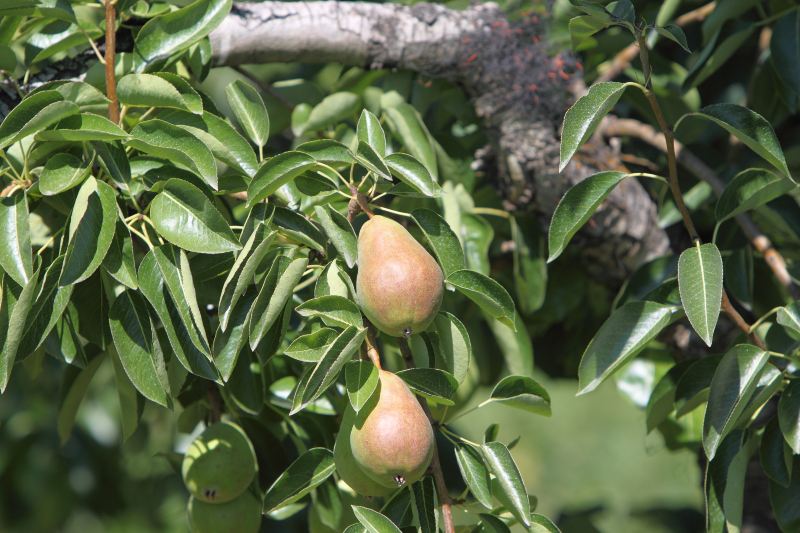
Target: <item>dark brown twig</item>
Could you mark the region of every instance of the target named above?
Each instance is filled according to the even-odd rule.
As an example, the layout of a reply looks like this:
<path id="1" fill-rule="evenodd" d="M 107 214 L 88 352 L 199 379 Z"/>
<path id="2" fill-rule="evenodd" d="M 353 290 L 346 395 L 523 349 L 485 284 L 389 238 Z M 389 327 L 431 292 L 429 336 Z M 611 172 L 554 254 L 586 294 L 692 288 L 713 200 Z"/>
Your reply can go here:
<path id="1" fill-rule="evenodd" d="M 445 533 L 455 533 L 452 511 L 452 501 L 448 492 L 436 444 L 434 442 L 434 451 L 431 465 L 431 469 L 441 505 L 444 524 Z M 414 368 L 414 362 L 407 339 L 401 337 L 399 340 L 399 346 L 406 368 Z M 435 429 L 439 425 L 432 416 L 425 400 L 421 398 L 417 398 L 430 422 Z"/>
<path id="2" fill-rule="evenodd" d="M 209 406 L 209 420 L 212 424 L 221 420 L 223 402 L 219 391 L 214 383 L 208 382 L 207 394 Z"/>
<path id="3" fill-rule="evenodd" d="M 115 64 L 116 32 L 116 13 L 115 6 L 116 0 L 105 0 L 105 20 L 106 24 L 105 53 L 105 71 L 106 93 L 109 100 L 108 113 L 109 119 L 113 122 L 118 123 L 120 119 L 120 115 L 119 104 L 116 91 Z"/>

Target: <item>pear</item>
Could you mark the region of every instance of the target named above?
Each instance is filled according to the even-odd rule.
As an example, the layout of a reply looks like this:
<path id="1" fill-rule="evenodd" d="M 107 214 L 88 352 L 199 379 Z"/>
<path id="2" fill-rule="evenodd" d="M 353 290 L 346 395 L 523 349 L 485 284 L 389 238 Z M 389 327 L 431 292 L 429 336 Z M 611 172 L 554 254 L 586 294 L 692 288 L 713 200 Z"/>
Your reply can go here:
<path id="1" fill-rule="evenodd" d="M 219 422 L 209 427 L 198 437 L 190 445 L 184 457 L 182 465 L 182 473 L 185 485 L 193 496 L 198 500 L 211 503 L 221 503 L 230 501 L 241 495 L 254 479 L 257 469 L 256 457 L 252 444 L 246 434 L 238 425 L 228 422 Z"/>
<path id="2" fill-rule="evenodd" d="M 387 371 L 379 370 L 380 387 L 379 396 L 373 407 L 365 412 L 359 412 L 350 435 L 350 444 L 356 463 L 366 475 L 381 485 L 388 488 L 396 488 L 415 482 L 423 476 L 431 461 L 435 445 L 433 431 L 426 415 L 416 398 L 401 378 Z"/>
<path id="3" fill-rule="evenodd" d="M 379 484 L 368 476 L 356 462 L 353 456 L 350 441 L 352 429 L 357 416 L 349 402 L 343 415 L 341 426 L 334 445 L 334 457 L 336 468 L 340 478 L 355 492 L 364 496 L 378 496 L 383 497 L 391 494 L 392 490 Z"/>
<path id="4" fill-rule="evenodd" d="M 361 227 L 358 240 L 357 298 L 364 314 L 380 331 L 395 337 L 405 336 L 424 331 L 435 317 L 440 307 L 443 293 L 443 273 L 436 261 L 411 235 L 402 225 L 386 217 L 375 215 Z"/>
<path id="5" fill-rule="evenodd" d="M 262 503 L 249 489 L 236 498 L 226 503 L 210 503 L 191 497 L 188 504 L 188 513 L 192 533 L 257 533 L 260 528 L 262 515 L 261 511 Z"/>

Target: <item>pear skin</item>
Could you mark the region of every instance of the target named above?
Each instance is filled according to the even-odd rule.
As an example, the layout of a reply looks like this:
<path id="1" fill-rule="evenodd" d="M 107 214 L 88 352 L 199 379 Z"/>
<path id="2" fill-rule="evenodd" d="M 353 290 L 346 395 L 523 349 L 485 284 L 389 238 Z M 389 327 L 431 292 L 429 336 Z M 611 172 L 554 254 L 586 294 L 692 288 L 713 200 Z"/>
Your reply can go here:
<path id="1" fill-rule="evenodd" d="M 387 371 L 379 370 L 380 390 L 378 400 L 370 410 L 358 413 L 350 438 L 351 449 L 356 462 L 364 473 L 382 486 L 389 488 L 397 488 L 417 481 L 424 475 L 432 459 L 435 444 L 433 432 L 429 420 L 416 398 L 401 378 Z"/>
<path id="2" fill-rule="evenodd" d="M 334 445 L 334 458 L 337 471 L 341 479 L 357 493 L 366 496 L 378 496 L 383 497 L 391 494 L 392 490 L 379 484 L 366 475 L 356 462 L 350 444 L 350 438 L 356 414 L 349 402 L 343 415 L 341 426 Z"/>
<path id="3" fill-rule="evenodd" d="M 358 248 L 357 298 L 364 315 L 383 333 L 396 337 L 407 336 L 424 331 L 436 316 L 441 304 L 443 293 L 443 273 L 437 262 L 425 249 L 402 225 L 386 217 L 376 215 L 364 224 L 359 233 Z"/>

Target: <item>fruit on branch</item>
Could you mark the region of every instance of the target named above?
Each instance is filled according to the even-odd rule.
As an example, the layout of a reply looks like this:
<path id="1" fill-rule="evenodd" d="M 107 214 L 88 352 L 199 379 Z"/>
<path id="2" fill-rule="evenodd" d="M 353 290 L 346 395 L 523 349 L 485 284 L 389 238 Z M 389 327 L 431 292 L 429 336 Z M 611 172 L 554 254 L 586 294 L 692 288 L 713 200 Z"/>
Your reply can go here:
<path id="1" fill-rule="evenodd" d="M 262 501 L 251 491 L 247 490 L 238 497 L 228 502 L 222 503 L 210 503 L 191 497 L 188 504 L 188 512 L 190 525 L 192 533 L 256 533 L 260 530 Z"/>
<path id="2" fill-rule="evenodd" d="M 239 426 L 229 422 L 219 422 L 209 427 L 192 442 L 183 459 L 182 472 L 184 483 L 194 498 L 203 502 L 216 503 L 229 502 L 242 494 L 254 479 L 257 469 L 255 452 L 251 442 L 245 433 Z"/>
<path id="3" fill-rule="evenodd" d="M 379 484 L 368 476 L 356 462 L 353 456 L 350 441 L 353 425 L 356 419 L 356 414 L 352 407 L 348 404 L 343 415 L 341 426 L 334 445 L 334 457 L 336 468 L 340 478 L 357 493 L 366 496 L 378 496 L 382 497 L 391 494 L 392 490 Z M 377 398 L 377 393 L 372 397 Z"/>
<path id="4" fill-rule="evenodd" d="M 364 224 L 359 233 L 358 248 L 357 298 L 364 315 L 381 331 L 392 336 L 407 336 L 425 330 L 435 317 L 441 304 L 443 292 L 443 273 L 436 261 L 425 249 L 402 225 L 388 218 L 376 215 Z"/>
<path id="5" fill-rule="evenodd" d="M 375 402 L 370 408 L 365 407 L 356 417 L 350 436 L 350 443 L 355 462 L 365 474 L 384 487 L 395 488 L 413 483 L 423 476 L 431 461 L 435 445 L 433 432 L 428 418 L 414 395 L 402 379 L 391 372 L 379 370 L 380 389 Z"/>

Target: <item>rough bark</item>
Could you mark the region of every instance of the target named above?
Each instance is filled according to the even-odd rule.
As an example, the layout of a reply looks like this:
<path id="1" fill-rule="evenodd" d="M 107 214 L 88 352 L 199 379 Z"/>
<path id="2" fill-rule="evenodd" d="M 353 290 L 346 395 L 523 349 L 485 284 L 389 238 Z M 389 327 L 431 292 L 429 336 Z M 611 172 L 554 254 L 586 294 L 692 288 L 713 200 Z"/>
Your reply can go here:
<path id="1" fill-rule="evenodd" d="M 276 61 L 335 62 L 368 68 L 396 68 L 413 70 L 427 77 L 445 79 L 461 85 L 470 97 L 489 134 L 492 146 L 482 152 L 484 170 L 498 187 L 508 209 L 533 210 L 547 221 L 565 190 L 598 169 L 622 167 L 614 152 L 600 142 L 592 145 L 561 174 L 557 173 L 560 123 L 571 98 L 570 86 L 581 81 L 580 65 L 567 55 L 549 55 L 544 24 L 535 15 L 512 25 L 494 3 L 482 3 L 460 12 L 429 3 L 410 6 L 353 2 L 237 3 L 228 18 L 211 34 L 214 64 L 231 66 Z M 587 267 L 600 278 L 613 283 L 620 280 L 642 262 L 669 251 L 667 235 L 657 225 L 654 203 L 641 185 L 629 179 L 612 194 L 578 238 Z"/>

